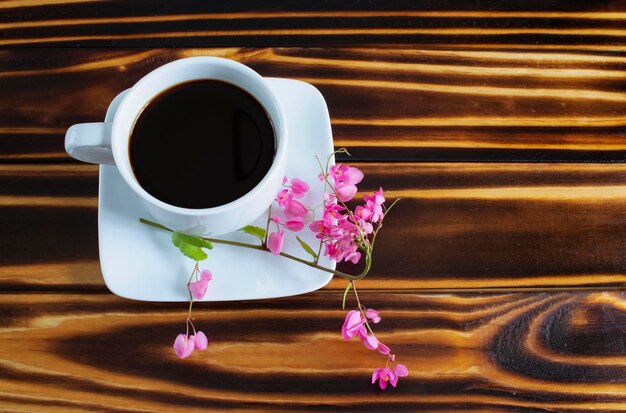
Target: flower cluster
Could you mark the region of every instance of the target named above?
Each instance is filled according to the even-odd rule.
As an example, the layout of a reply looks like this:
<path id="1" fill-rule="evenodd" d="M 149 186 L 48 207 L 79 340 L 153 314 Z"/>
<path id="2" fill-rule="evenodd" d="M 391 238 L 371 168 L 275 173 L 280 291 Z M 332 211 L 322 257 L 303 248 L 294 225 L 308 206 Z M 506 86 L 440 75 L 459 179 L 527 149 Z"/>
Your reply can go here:
<path id="1" fill-rule="evenodd" d="M 380 223 L 384 217 L 383 206 L 385 200 L 382 188 L 371 194 L 365 194 L 363 198 L 364 204 L 356 207 L 354 211 L 349 210 L 345 203 L 353 199 L 358 190 L 357 186 L 365 175 L 357 168 L 338 164 L 328 167 L 326 173 L 319 174 L 319 179 L 326 182 L 330 191 L 324 192 L 321 206 L 323 211 L 321 219 L 313 219 L 308 227 L 321 242 L 324 248 L 324 255 L 337 262 L 349 261 L 355 264 L 362 258 L 362 252 L 370 251 L 372 246 L 368 236 L 374 233 L 374 225 Z M 287 176 L 282 180 L 285 188 L 280 191 L 275 200 L 285 218 L 275 214 L 270 216 L 270 221 L 276 225 L 276 230 L 268 234 L 267 246 L 273 254 L 279 255 L 284 245 L 284 228 L 293 232 L 300 232 L 305 226 L 309 211 L 314 212 L 318 208 L 309 208 L 299 201 L 309 190 L 309 185 L 301 179 L 292 178 L 289 186 Z"/>
<path id="2" fill-rule="evenodd" d="M 202 299 L 205 295 L 207 290 L 208 284 L 212 279 L 212 273 L 207 270 L 200 271 L 197 262 L 187 285 L 190 297 L 190 302 L 189 313 L 186 322 L 186 333 L 178 334 L 176 338 L 173 346 L 175 354 L 180 358 L 186 358 L 190 356 L 194 350 L 205 350 L 208 346 L 208 340 L 205 334 L 201 331 L 196 331 L 191 314 L 192 306 L 194 298 L 198 300 Z M 189 335 L 189 327 L 191 326 L 193 334 Z M 195 278 L 195 281 L 191 281 Z"/>
<path id="3" fill-rule="evenodd" d="M 283 247 L 284 241 L 284 231 L 281 227 L 293 232 L 300 232 L 305 226 L 305 221 L 308 210 L 298 199 L 304 197 L 309 190 L 309 185 L 305 182 L 297 178 L 293 178 L 288 186 L 288 178 L 284 176 L 282 184 L 285 188 L 280 191 L 276 198 L 276 202 L 281 209 L 285 218 L 282 218 L 278 215 L 270 215 L 270 221 L 274 223 L 276 227 L 276 231 L 269 233 L 267 241 L 267 246 L 274 255 L 279 255 Z"/>
<path id="4" fill-rule="evenodd" d="M 344 148 L 327 156 L 325 168 L 320 161 L 321 172 L 318 177 L 324 184 L 324 191 L 318 205 L 308 206 L 304 204 L 311 187 L 299 178 L 283 178 L 282 187 L 269 210 L 266 229 L 248 225 L 240 230 L 258 238 L 262 245 L 193 236 L 176 232 L 162 225 L 143 219 L 143 223 L 173 232 L 172 242 L 186 256 L 195 260 L 196 264 L 187 284 L 190 302 L 186 333 L 177 335 L 173 348 L 177 356 L 183 358 L 190 356 L 194 350 L 205 350 L 209 344 L 204 332 L 196 331 L 191 314 L 193 302 L 204 298 L 213 275 L 207 270 L 199 271 L 198 262 L 204 260 L 207 256 L 203 249 L 213 249 L 212 242 L 271 252 L 343 278 L 349 281 L 343 297 L 344 309 L 347 293 L 352 290 L 357 302 L 357 308 L 347 313 L 342 329 L 342 335 L 345 341 L 357 336 L 365 347 L 386 356 L 386 366 L 374 369 L 372 383 L 377 383 L 384 390 L 389 382 L 395 388 L 400 377 L 408 376 L 407 366 L 396 362 L 396 356 L 391 349 L 377 338 L 371 327 L 381 321 L 380 313 L 361 304 L 356 288 L 356 281 L 362 278 L 369 272 L 375 240 L 386 216 L 395 203 L 386 208 L 383 189 L 363 195 L 361 203 L 351 208 L 346 203 L 352 201 L 358 192 L 357 185 L 364 179 L 364 174 L 357 168 L 341 164 L 330 165 L 333 155 L 338 152 L 347 153 Z M 313 258 L 310 262 L 283 252 L 286 231 L 297 233 L 309 228 L 319 241 L 317 252 L 300 238 L 295 236 L 303 249 Z M 352 275 L 323 266 L 318 263 L 323 248 L 323 255 L 336 262 L 346 261 L 356 264 L 365 257 L 365 268 L 359 275 Z M 190 326 L 194 334 L 189 335 Z"/>
<path id="5" fill-rule="evenodd" d="M 189 335 L 188 333 L 184 334 L 178 334 L 175 340 L 173 347 L 175 352 L 177 356 L 181 358 L 185 358 L 191 355 L 194 350 L 205 350 L 208 345 L 208 340 L 205 334 L 201 331 L 196 332 L 194 328 L 194 335 Z M 189 319 L 187 323 L 192 323 Z"/>
<path id="6" fill-rule="evenodd" d="M 270 215 L 267 225 L 274 224 L 277 229 L 267 235 L 267 247 L 275 256 L 281 253 L 284 244 L 285 228 L 290 231 L 297 232 L 302 230 L 310 215 L 314 216 L 317 209 L 322 207 L 322 215 L 320 219 L 312 218 L 308 227 L 320 242 L 320 251 L 324 247 L 324 255 L 337 262 L 345 261 L 357 264 L 364 254 L 370 261 L 375 238 L 387 211 L 383 189 L 363 195 L 361 204 L 351 210 L 346 203 L 353 200 L 358 191 L 357 185 L 363 180 L 364 174 L 357 168 L 341 164 L 329 166 L 329 157 L 325 168 L 318 176 L 319 181 L 324 183 L 325 189 L 321 204 L 315 207 L 307 207 L 299 201 L 309 190 L 309 184 L 297 178 L 291 179 L 290 186 L 287 176 L 283 180 L 284 188 L 278 194 L 275 200 L 285 218 L 275 215 Z M 381 320 L 379 312 L 361 305 L 356 289 L 355 278 L 351 278 L 346 294 L 351 287 L 357 299 L 359 309 L 350 311 L 347 315 L 342 330 L 342 335 L 345 340 L 357 336 L 368 350 L 375 350 L 387 357 L 386 366 L 373 371 L 372 384 L 378 380 L 381 389 L 386 389 L 388 381 L 395 387 L 399 377 L 408 376 L 408 369 L 403 364 L 395 363 L 395 356 L 387 345 L 379 341 L 373 332 L 370 324 L 378 324 Z M 317 263 L 317 255 L 313 254 L 314 258 L 313 264 Z M 363 274 L 367 273 L 369 267 L 366 262 L 366 269 Z M 396 367 L 390 368 L 390 362 Z"/>
<path id="7" fill-rule="evenodd" d="M 356 264 L 360 260 L 362 253 L 370 251 L 372 246 L 368 237 L 374 232 L 374 224 L 379 223 L 383 218 L 382 206 L 385 200 L 381 187 L 377 193 L 363 195 L 364 205 L 358 205 L 353 212 L 348 209 L 345 203 L 353 199 L 357 192 L 357 185 L 365 177 L 359 169 L 339 164 L 330 167 L 327 173 L 320 174 L 319 179 L 324 180 L 333 191 L 329 194 L 325 194 L 323 206 L 324 210 L 322 219 L 313 222 L 310 227 L 325 247 L 324 254 L 337 262 L 344 261 L 349 261 Z"/>
<path id="8" fill-rule="evenodd" d="M 384 368 L 379 368 L 375 369 L 372 377 L 372 384 L 379 380 L 379 385 L 381 389 L 385 389 L 389 381 L 395 388 L 399 377 L 403 377 L 408 376 L 408 370 L 405 365 L 399 363 L 395 363 L 396 356 L 391 351 L 389 347 L 378 340 L 370 327 L 369 323 L 377 324 L 382 320 L 379 312 L 373 309 L 366 309 L 359 302 L 359 309 L 349 311 L 345 319 L 342 329 L 342 336 L 346 341 L 357 335 L 365 347 L 370 350 L 376 350 L 381 354 L 387 356 L 387 360 Z M 396 365 L 392 369 L 388 367 L 390 362 Z"/>

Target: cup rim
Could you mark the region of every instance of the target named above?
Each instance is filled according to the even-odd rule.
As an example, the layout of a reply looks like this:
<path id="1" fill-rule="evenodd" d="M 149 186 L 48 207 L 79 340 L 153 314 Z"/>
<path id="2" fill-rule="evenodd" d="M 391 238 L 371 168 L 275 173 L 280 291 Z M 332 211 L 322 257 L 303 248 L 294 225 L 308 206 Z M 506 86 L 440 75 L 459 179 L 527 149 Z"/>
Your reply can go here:
<path id="1" fill-rule="evenodd" d="M 259 74 L 244 64 L 228 59 L 210 56 L 197 56 L 173 61 L 161 66 L 144 76 L 130 89 L 128 94 L 122 100 L 114 117 L 111 132 L 113 155 L 117 167 L 122 161 L 127 168 L 117 168 L 126 183 L 141 197 L 148 202 L 162 209 L 178 214 L 190 216 L 212 215 L 232 211 L 249 202 L 272 181 L 279 170 L 287 151 L 286 126 L 284 111 L 278 99 Z M 251 79 L 258 84 L 266 98 L 274 107 L 276 115 L 272 116 L 265 103 L 259 98 L 258 94 L 228 80 L 217 78 L 218 80 L 232 84 L 243 89 L 255 98 L 265 110 L 274 130 L 276 148 L 273 162 L 266 174 L 251 190 L 242 196 L 228 203 L 213 207 L 197 209 L 182 207 L 170 204 L 160 200 L 149 193 L 140 185 L 132 171 L 128 149 L 130 133 L 123 138 L 116 138 L 116 130 L 122 127 L 122 118 L 126 122 L 132 122 L 130 129 L 131 133 L 135 121 L 143 109 L 152 99 L 165 90 L 193 80 L 167 83 L 165 87 L 148 93 L 149 98 L 136 113 L 132 119 L 127 120 L 122 117 L 131 110 L 129 101 L 148 83 L 158 76 L 162 76 L 172 70 L 184 70 L 184 66 L 192 64 L 221 65 Z M 125 148 L 116 150 L 116 142 L 123 142 Z M 126 154 L 120 160 L 121 152 Z M 210 76 L 205 79 L 215 79 Z"/>

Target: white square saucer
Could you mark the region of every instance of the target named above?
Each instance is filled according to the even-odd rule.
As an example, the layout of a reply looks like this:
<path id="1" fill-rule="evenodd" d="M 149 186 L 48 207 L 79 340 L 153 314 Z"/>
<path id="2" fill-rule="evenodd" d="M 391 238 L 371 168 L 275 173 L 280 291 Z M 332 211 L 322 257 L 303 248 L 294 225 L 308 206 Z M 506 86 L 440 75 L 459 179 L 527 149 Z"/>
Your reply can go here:
<path id="1" fill-rule="evenodd" d="M 150 219 L 137 196 L 123 180 L 114 166 L 101 166 L 99 193 L 99 249 L 102 274 L 107 287 L 116 295 L 130 299 L 150 301 L 188 301 L 187 281 L 194 265 L 193 261 L 183 256 L 171 243 L 171 233 L 142 224 L 138 220 L 142 217 Z M 249 300 L 290 296 L 317 290 L 327 284 L 332 278 L 330 274 L 266 252 L 216 244 L 208 253 L 208 258 L 200 264 L 202 269 L 209 269 L 214 275 L 203 301 Z M 311 187 L 303 202 L 310 205 L 321 201 L 324 186 L 316 179 L 320 171 L 315 156 L 324 159 L 334 150 L 328 110 L 324 99 L 317 89 L 306 83 L 290 79 L 266 78 L 267 83 L 284 106 L 289 137 L 287 174 L 288 178 L 297 177 L 308 182 Z M 284 251 L 305 259 L 311 258 L 299 245 L 293 233 L 285 231 Z M 257 243 L 256 237 L 236 232 L 218 238 Z M 296 234 L 315 249 L 319 245 L 313 233 L 306 229 Z M 111 120 L 125 91 L 112 101 L 105 118 Z M 320 265 L 334 269 L 336 264 L 326 257 L 320 257 Z M 267 217 L 265 213 L 252 224 L 265 228 Z M 211 183 L 207 181 L 207 190 L 211 190 Z"/>

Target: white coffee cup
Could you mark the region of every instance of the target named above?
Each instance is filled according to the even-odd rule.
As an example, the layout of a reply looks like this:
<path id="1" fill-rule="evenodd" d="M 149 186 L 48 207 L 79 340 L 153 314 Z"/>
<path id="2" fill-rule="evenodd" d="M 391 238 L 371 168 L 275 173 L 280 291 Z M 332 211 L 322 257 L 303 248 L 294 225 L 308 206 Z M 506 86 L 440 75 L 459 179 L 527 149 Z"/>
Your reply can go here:
<path id="1" fill-rule="evenodd" d="M 69 155 L 81 161 L 106 165 L 115 165 L 126 183 L 143 201 L 149 218 L 173 229 L 196 235 L 219 235 L 237 230 L 252 222 L 268 209 L 280 188 L 287 164 L 287 131 L 285 118 L 281 104 L 261 76 L 247 66 L 231 60 L 214 57 L 192 57 L 172 62 L 158 68 L 139 80 L 123 98 L 111 122 L 77 124 L 68 129 L 65 139 L 65 148 Z M 276 150 L 273 163 L 266 175 L 253 189 L 240 198 L 226 204 L 211 208 L 199 209 L 184 208 L 168 204 L 154 197 L 141 187 L 133 173 L 129 157 L 129 141 L 134 123 L 145 106 L 160 93 L 178 84 L 201 79 L 219 80 L 236 85 L 249 93 L 264 107 L 274 128 L 276 144 Z M 206 182 L 206 190 L 211 191 L 212 182 Z"/>

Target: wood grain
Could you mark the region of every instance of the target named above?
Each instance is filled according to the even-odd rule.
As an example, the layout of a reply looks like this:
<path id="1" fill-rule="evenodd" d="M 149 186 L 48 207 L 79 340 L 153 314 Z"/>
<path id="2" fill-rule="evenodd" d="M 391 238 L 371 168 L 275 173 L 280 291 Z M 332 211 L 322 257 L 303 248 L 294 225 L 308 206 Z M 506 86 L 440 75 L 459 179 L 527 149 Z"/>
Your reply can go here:
<path id="1" fill-rule="evenodd" d="M 287 299 L 200 305 L 196 313 L 196 324 L 209 336 L 210 348 L 183 361 L 177 359 L 170 348 L 174 337 L 183 329 L 185 309 L 178 305 L 134 302 L 100 294 L 2 294 L 0 309 L 0 402 L 3 409 L 14 411 L 178 411 L 255 410 L 300 411 L 510 411 L 525 412 L 556 411 L 626 411 L 626 371 L 624 341 L 626 337 L 626 298 L 623 293 L 584 293 L 423 295 L 411 294 L 363 294 L 362 300 L 382 312 L 383 320 L 377 327 L 378 338 L 389 345 L 411 372 L 396 388 L 381 392 L 367 380 L 383 357 L 362 347 L 358 342 L 344 343 L 339 332 L 345 311 L 340 310 L 341 294 L 318 293 Z"/>
<path id="2" fill-rule="evenodd" d="M 100 120 L 111 97 L 160 64 L 189 55 L 218 55 L 240 60 L 266 76 L 292 77 L 309 82 L 321 89 L 330 107 L 337 146 L 348 146 L 360 161 L 625 161 L 624 139 L 624 2 L 611 1 L 591 5 L 559 1 L 489 5 L 450 1 L 433 3 L 357 2 L 353 10 L 339 10 L 329 3 L 295 2 L 277 8 L 238 0 L 227 5 L 192 2 L 161 3 L 76 0 L 67 2 L 7 1 L 0 3 L 0 85 L 0 215 L 0 350 L 0 411 L 294 411 L 626 411 L 624 348 L 626 297 L 616 292 L 575 292 L 433 295 L 413 294 L 418 289 L 532 289 L 619 288 L 624 287 L 625 166 L 568 164 L 386 163 L 357 164 L 367 173 L 366 190 L 379 183 L 402 201 L 386 223 L 370 278 L 362 283 L 363 301 L 384 312 L 378 335 L 412 371 L 399 388 L 382 394 L 366 378 L 381 359 L 356 343 L 343 343 L 338 333 L 344 313 L 339 308 L 341 282 L 335 281 L 324 291 L 290 299 L 201 305 L 197 322 L 211 339 L 210 350 L 183 363 L 173 357 L 170 342 L 181 329 L 185 310 L 179 305 L 130 302 L 105 294 L 97 262 L 97 168 L 69 163 L 62 146 L 64 130 L 74 122 Z M 241 48 L 237 46 L 348 45 L 382 43 L 382 48 Z M 54 49 L 16 49 L 55 45 Z M 114 49 L 120 46 L 142 47 L 134 50 Z M 178 49 L 145 49 L 167 45 Z"/>
<path id="3" fill-rule="evenodd" d="M 512 47 L 541 45 L 562 48 L 570 46 L 596 48 L 613 47 L 624 50 L 624 25 L 626 5 L 622 0 L 595 2 L 577 2 L 562 0 L 524 2 L 504 1 L 474 2 L 454 1 L 388 1 L 328 2 L 290 0 L 278 4 L 241 0 L 225 3 L 188 0 L 173 2 L 132 1 L 132 7 L 123 1 L 16 1 L 3 1 L 0 5 L 0 47 L 60 45 L 74 47 L 97 46 L 133 47 L 230 46 L 283 46 L 287 45 L 316 46 L 365 44 L 426 44 L 435 45 L 494 44 Z"/>
<path id="4" fill-rule="evenodd" d="M 290 0 L 277 4 L 244 0 L 223 2 L 123 0 L 7 0 L 0 2 L 0 346 L 0 412 L 147 411 L 263 411 L 626 412 L 626 293 L 618 292 L 626 283 L 626 142 L 623 138 L 626 122 L 626 1 L 577 2 L 568 0 L 472 2 L 454 0 L 329 2 Z M 210 337 L 209 349 L 183 362 L 175 357 L 170 346 L 184 324 L 185 306 L 127 301 L 107 293 L 99 271 L 97 243 L 97 167 L 72 162 L 62 149 L 65 130 L 73 123 L 101 120 L 112 97 L 155 68 L 171 60 L 198 55 L 222 56 L 241 61 L 265 76 L 297 78 L 315 85 L 328 101 L 336 145 L 350 147 L 354 163 L 366 172 L 363 191 L 384 185 L 389 199 L 403 198 L 388 218 L 379 240 L 370 277 L 359 282 L 363 302 L 384 314 L 376 333 L 411 370 L 398 388 L 381 392 L 367 380 L 382 359 L 356 342 L 344 343 L 339 332 L 346 311 L 339 309 L 344 282 L 336 279 L 324 290 L 298 297 L 250 302 L 204 303 L 196 306 L 197 325 Z M 551 290 L 547 292 L 501 292 L 496 290 Z M 455 289 L 485 290 L 452 294 Z"/>
<path id="5" fill-rule="evenodd" d="M 356 163 L 366 174 L 361 190 L 373 190 L 375 185 L 382 185 L 387 191 L 387 199 L 403 198 L 388 218 L 377 243 L 372 272 L 361 286 L 372 289 L 413 290 L 478 288 L 483 289 L 551 289 L 624 287 L 626 280 L 626 209 L 626 165 L 622 164 L 380 163 Z M 58 164 L 40 165 L 0 164 L 0 213 L 3 235 L 0 239 L 0 289 L 11 290 L 103 290 L 98 265 L 97 226 L 97 167 L 88 165 Z M 345 283 L 337 279 L 328 288 L 344 289 Z M 349 265 L 342 265 L 343 270 L 355 272 Z"/>
<path id="6" fill-rule="evenodd" d="M 222 56 L 241 61 L 266 76 L 300 79 L 313 84 L 322 92 L 329 106 L 336 145 L 350 147 L 355 160 L 418 161 L 626 161 L 626 141 L 622 138 L 626 119 L 626 82 L 626 55 L 604 51 L 531 51 L 479 49 L 355 48 L 296 48 L 252 49 L 224 48 L 220 49 L 163 49 L 141 50 L 91 49 L 40 49 L 0 50 L 0 87 L 8 98 L 0 99 L 0 162 L 68 161 L 63 147 L 64 131 L 73 123 L 101 120 L 109 103 L 117 93 L 131 86 L 146 73 L 170 60 L 199 55 Z"/>

